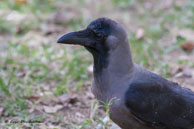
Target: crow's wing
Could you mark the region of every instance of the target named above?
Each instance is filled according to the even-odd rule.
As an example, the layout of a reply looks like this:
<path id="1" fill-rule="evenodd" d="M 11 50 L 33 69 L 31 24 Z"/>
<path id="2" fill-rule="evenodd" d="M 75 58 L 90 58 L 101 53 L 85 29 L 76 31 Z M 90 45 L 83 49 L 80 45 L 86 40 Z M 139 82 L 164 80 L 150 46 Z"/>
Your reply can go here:
<path id="1" fill-rule="evenodd" d="M 188 89 L 180 87 L 177 83 L 174 83 L 166 80 L 159 76 L 155 79 L 147 79 L 143 81 L 134 81 L 130 86 L 128 90 L 125 95 L 125 103 L 127 107 L 134 116 L 144 122 L 149 126 L 156 128 L 173 129 L 190 129 L 194 128 L 194 92 Z"/>

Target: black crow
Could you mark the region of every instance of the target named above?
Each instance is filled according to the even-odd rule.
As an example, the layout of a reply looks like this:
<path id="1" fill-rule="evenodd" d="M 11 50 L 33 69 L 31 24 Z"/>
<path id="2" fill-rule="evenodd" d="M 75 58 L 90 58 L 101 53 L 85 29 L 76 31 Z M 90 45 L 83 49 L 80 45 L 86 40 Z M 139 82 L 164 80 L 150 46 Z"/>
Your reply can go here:
<path id="1" fill-rule="evenodd" d="M 116 97 L 116 101 L 110 106 L 110 118 L 123 129 L 190 129 L 194 128 L 194 92 L 188 89 L 180 87 L 177 83 L 169 81 L 158 75 L 148 71 L 133 62 L 128 40 L 128 36 L 123 26 L 120 24 L 108 18 L 100 18 L 91 22 L 86 29 L 79 31 L 66 34 L 59 39 L 58 43 L 81 45 L 85 47 L 93 56 L 94 60 L 94 80 L 92 86 L 92 92 L 99 101 L 107 102 Z"/>

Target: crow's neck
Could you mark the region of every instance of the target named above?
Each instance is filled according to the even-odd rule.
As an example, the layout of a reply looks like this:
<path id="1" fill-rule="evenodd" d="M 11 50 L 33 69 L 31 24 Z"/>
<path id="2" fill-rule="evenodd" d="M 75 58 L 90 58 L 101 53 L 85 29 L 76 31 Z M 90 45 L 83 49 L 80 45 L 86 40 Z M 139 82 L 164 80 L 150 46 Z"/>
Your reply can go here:
<path id="1" fill-rule="evenodd" d="M 109 64 L 108 59 L 108 52 L 103 52 L 99 54 L 93 54 L 94 60 L 94 74 L 102 74 L 103 70 L 104 69 L 108 67 L 108 62 Z"/>
<path id="2" fill-rule="evenodd" d="M 133 68 L 133 63 L 130 48 L 127 44 L 127 46 L 123 47 L 122 46 L 118 49 L 113 52 L 109 51 L 100 52 L 100 53 L 93 54 L 94 58 L 94 77 L 97 78 L 103 79 L 104 77 L 107 78 L 111 77 L 112 78 L 117 78 L 117 79 L 121 78 L 126 75 L 130 74 Z"/>

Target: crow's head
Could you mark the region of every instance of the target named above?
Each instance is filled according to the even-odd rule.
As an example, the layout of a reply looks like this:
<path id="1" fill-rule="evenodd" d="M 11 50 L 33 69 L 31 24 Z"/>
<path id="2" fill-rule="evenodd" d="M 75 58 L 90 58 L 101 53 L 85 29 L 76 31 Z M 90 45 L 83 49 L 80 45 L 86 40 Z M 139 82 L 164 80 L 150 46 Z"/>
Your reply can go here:
<path id="1" fill-rule="evenodd" d="M 86 29 L 79 31 L 68 33 L 59 38 L 57 42 L 59 43 L 70 44 L 81 45 L 83 46 L 93 54 L 98 54 L 103 53 L 106 51 L 113 50 L 119 46 L 123 41 L 127 39 L 127 37 L 123 27 L 119 24 L 112 20 L 107 18 L 98 18 L 90 23 L 87 27 Z"/>

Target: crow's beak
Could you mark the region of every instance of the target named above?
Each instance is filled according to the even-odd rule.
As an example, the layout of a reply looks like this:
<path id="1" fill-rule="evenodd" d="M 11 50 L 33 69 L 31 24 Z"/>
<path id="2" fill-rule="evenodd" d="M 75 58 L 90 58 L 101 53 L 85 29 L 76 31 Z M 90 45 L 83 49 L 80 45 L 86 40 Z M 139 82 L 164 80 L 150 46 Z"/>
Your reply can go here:
<path id="1" fill-rule="evenodd" d="M 64 35 L 58 39 L 57 43 L 69 44 L 73 44 L 78 45 L 87 46 L 91 45 L 90 42 L 90 38 L 89 40 L 90 35 L 88 34 L 90 34 L 88 30 L 86 29 L 84 30 L 75 32 L 71 32 Z"/>

